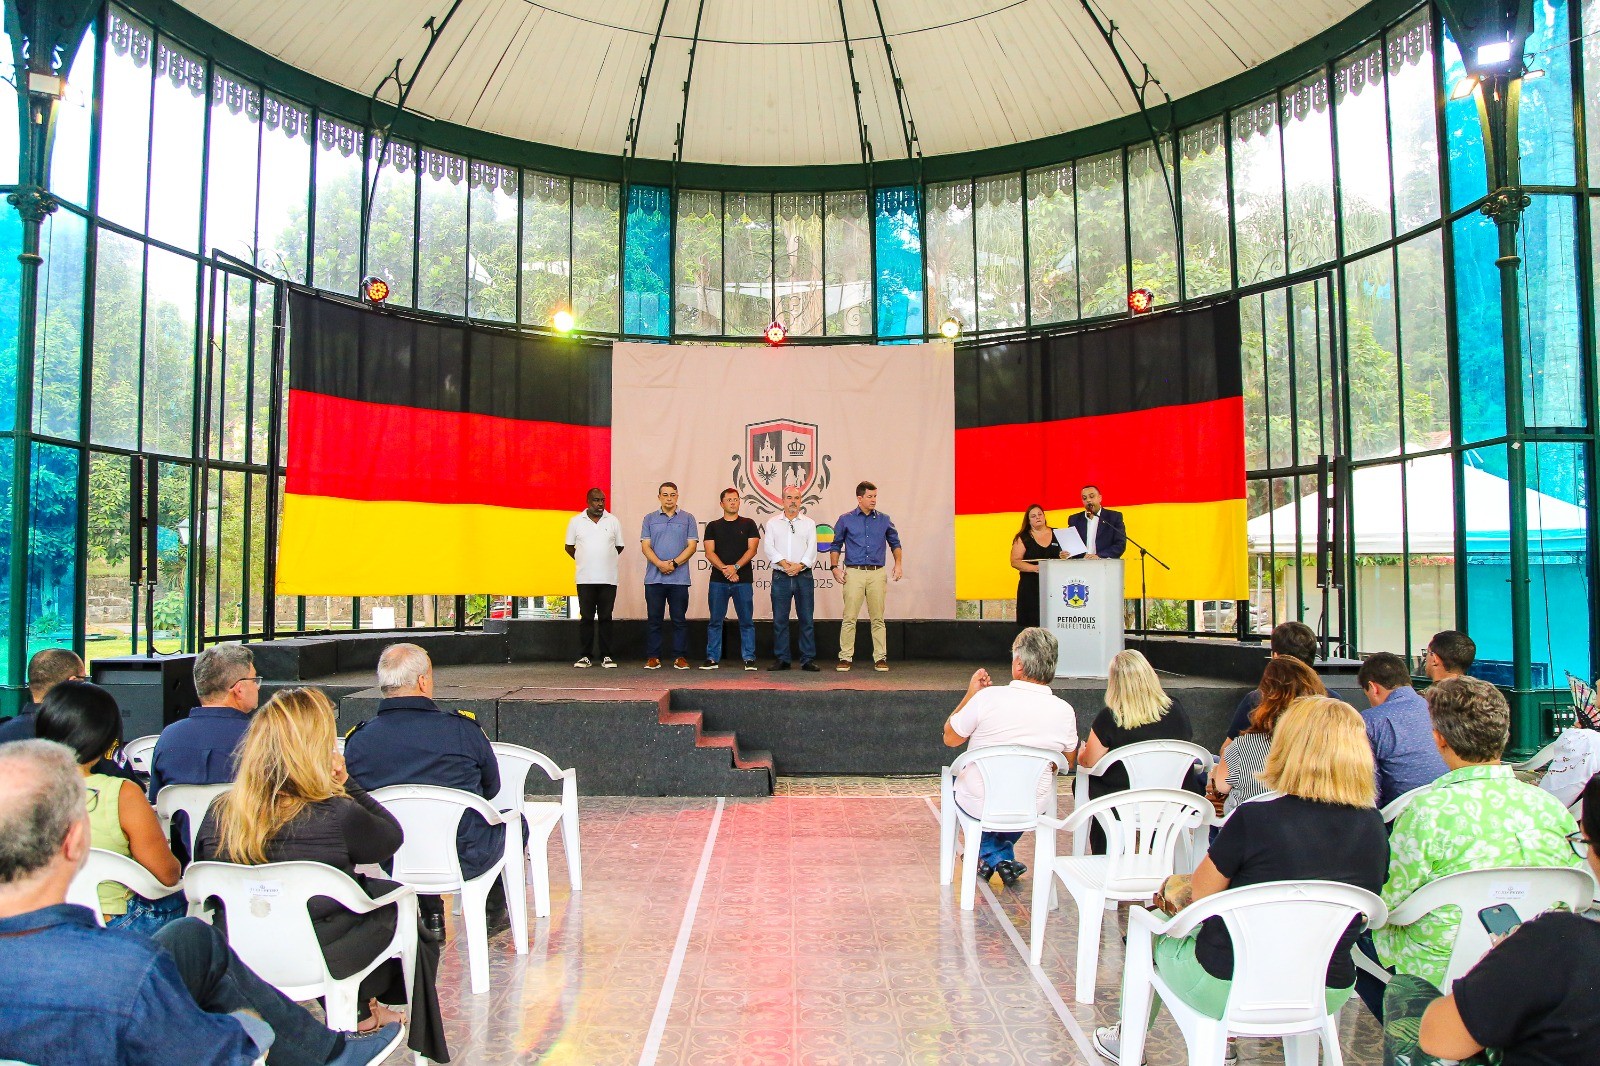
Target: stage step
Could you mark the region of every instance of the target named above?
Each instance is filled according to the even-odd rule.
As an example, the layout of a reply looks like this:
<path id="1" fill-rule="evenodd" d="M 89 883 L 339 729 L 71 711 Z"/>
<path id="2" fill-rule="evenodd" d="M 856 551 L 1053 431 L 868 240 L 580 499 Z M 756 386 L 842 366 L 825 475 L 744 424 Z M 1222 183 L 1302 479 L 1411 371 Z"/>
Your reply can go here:
<path id="1" fill-rule="evenodd" d="M 659 718 L 661 724 L 693 728 L 695 748 L 706 750 L 726 750 L 731 757 L 731 768 L 736 776 L 765 777 L 765 791 L 750 793 L 741 790 L 734 795 L 768 795 L 772 793 L 775 775 L 771 753 L 764 751 L 741 752 L 736 732 L 705 730 L 703 714 L 697 710 L 668 710 L 664 702 Z"/>

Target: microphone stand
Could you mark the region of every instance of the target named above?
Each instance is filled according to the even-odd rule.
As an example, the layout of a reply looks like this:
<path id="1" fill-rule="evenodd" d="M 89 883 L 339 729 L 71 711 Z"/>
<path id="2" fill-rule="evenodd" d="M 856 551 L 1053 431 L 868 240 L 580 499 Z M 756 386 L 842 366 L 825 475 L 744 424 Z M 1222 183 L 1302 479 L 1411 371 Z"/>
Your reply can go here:
<path id="1" fill-rule="evenodd" d="M 1170 573 L 1171 567 L 1151 552 L 1140 542 L 1128 535 L 1124 524 L 1122 528 L 1124 539 L 1140 551 L 1140 568 L 1141 590 L 1140 607 L 1141 635 L 1143 640 L 1147 642 L 1149 632 L 1146 560 L 1152 560 Z"/>

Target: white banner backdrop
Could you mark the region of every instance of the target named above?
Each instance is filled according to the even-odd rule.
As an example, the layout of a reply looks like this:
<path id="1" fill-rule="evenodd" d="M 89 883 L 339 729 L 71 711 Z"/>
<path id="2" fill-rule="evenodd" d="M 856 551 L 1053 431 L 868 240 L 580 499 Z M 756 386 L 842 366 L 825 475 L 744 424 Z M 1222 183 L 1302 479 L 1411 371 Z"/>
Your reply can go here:
<path id="1" fill-rule="evenodd" d="M 721 516 L 718 499 L 723 489 L 737 488 L 743 500 L 741 513 L 763 526 L 780 509 L 784 483 L 803 485 L 806 514 L 829 529 L 855 505 L 854 488 L 862 479 L 878 485 L 878 506 L 893 519 L 902 540 L 905 579 L 889 586 L 886 613 L 890 618 L 954 618 L 954 421 L 953 346 L 948 343 L 771 348 L 619 342 L 613 346 L 612 472 L 610 508 L 622 523 L 628 547 L 621 557 L 617 617 L 644 617 L 643 557 L 638 545 L 644 516 L 658 507 L 656 492 L 661 481 L 677 483 L 681 506 L 703 524 Z M 837 619 L 842 613 L 841 590 L 827 571 L 825 554 L 816 569 L 816 617 Z M 700 552 L 692 565 L 691 618 L 705 618 L 708 563 Z M 758 552 L 754 597 L 757 617 L 770 618 L 770 572 Z"/>

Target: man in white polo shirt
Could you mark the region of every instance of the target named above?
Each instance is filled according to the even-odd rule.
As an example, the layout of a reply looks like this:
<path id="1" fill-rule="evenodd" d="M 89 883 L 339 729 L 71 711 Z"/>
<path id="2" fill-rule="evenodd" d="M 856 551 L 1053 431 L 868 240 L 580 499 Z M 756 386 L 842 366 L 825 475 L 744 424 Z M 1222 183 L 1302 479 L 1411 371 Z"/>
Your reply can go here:
<path id="1" fill-rule="evenodd" d="M 618 557 L 625 547 L 619 519 L 606 510 L 605 491 L 597 487 L 587 492 L 587 509 L 574 516 L 569 522 L 565 539 L 566 552 L 576 560 L 576 580 L 580 611 L 580 631 L 581 653 L 574 667 L 587 668 L 593 665 L 590 656 L 598 633 L 598 655 L 603 668 L 616 668 L 617 664 L 611 656 L 612 618 L 618 583 Z"/>
<path id="2" fill-rule="evenodd" d="M 986 669 L 975 671 L 964 698 L 944 725 L 944 742 L 952 748 L 967 743 L 969 751 L 997 745 L 1016 744 L 1063 752 L 1058 770 L 1072 767 L 1078 742 L 1074 709 L 1050 689 L 1058 660 L 1058 641 L 1049 631 L 1032 626 L 1019 633 L 1012 644 L 1011 683 L 1003 688 L 993 685 Z M 1020 832 L 983 832 L 977 874 L 984 881 L 997 872 L 1007 886 L 1014 885 L 1027 868 L 1014 859 L 1013 849 Z M 967 766 L 955 783 L 955 803 L 971 817 L 982 816 L 984 787 L 978 767 Z M 1055 783 L 1053 775 L 1040 778 L 1040 811 Z"/>

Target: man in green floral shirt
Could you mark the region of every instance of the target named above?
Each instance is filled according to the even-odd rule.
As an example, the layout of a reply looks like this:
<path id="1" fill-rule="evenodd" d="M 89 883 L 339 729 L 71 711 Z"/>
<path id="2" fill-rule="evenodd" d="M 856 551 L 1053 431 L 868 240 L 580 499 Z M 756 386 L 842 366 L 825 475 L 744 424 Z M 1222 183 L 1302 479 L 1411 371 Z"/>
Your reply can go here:
<path id="1" fill-rule="evenodd" d="M 1435 741 L 1449 769 L 1398 818 L 1391 837 L 1389 875 L 1381 897 L 1392 911 L 1422 886 L 1449 874 L 1496 867 L 1535 866 L 1581 867 L 1582 863 L 1566 840 L 1577 828 L 1574 818 L 1552 795 L 1516 779 L 1511 768 L 1499 762 L 1509 736 L 1509 709 L 1501 693 L 1487 681 L 1459 676 L 1438 683 L 1426 692 Z M 1404 927 L 1385 926 L 1374 931 L 1373 939 L 1381 961 L 1399 973 L 1413 975 L 1440 987 L 1444 982 L 1462 914 L 1459 907 L 1447 907 Z"/>

